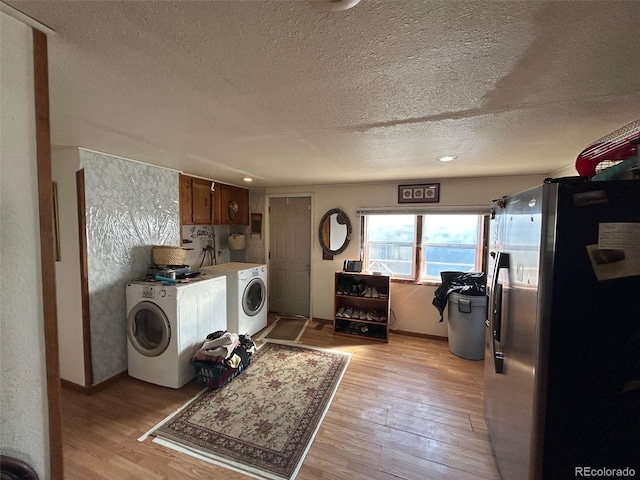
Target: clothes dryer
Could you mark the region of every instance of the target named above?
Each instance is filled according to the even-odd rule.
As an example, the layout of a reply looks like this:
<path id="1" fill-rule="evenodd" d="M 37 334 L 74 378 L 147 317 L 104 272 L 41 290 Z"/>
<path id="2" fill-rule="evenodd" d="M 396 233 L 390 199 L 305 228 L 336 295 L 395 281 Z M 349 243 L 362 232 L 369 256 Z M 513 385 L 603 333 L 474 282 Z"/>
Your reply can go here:
<path id="1" fill-rule="evenodd" d="M 210 276 L 224 276 L 227 280 L 227 330 L 233 333 L 253 335 L 267 326 L 267 315 L 268 311 L 267 300 L 267 267 L 263 264 L 257 264 L 236 262 L 227 263 L 200 268 L 200 271 Z"/>
<path id="2" fill-rule="evenodd" d="M 128 374 L 135 378 L 166 387 L 180 388 L 195 377 L 195 370 L 190 363 L 192 356 L 202 344 L 208 334 L 226 328 L 226 277 L 209 277 L 203 276 L 185 282 L 166 286 L 160 282 L 141 280 L 133 280 L 126 287 L 128 354 Z"/>

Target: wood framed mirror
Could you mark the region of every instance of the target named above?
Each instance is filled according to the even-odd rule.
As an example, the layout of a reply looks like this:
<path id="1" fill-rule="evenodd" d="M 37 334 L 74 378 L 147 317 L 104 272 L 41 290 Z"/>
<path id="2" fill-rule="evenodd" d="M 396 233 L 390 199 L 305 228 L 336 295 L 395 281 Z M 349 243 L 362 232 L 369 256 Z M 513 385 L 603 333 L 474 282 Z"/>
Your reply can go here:
<path id="1" fill-rule="evenodd" d="M 323 216 L 319 224 L 319 228 L 318 233 L 319 241 L 324 253 L 331 256 L 341 253 L 347 248 L 352 234 L 352 228 L 350 220 L 346 213 L 337 207 L 326 212 Z"/>

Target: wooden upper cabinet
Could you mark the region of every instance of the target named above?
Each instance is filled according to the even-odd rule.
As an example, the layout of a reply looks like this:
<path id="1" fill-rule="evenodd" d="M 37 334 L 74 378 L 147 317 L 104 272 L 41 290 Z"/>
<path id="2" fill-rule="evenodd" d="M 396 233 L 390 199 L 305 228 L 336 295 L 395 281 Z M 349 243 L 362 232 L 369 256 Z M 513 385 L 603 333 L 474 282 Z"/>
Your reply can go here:
<path id="1" fill-rule="evenodd" d="M 211 191 L 211 182 L 202 179 L 194 178 L 192 181 L 193 209 L 192 216 L 193 220 L 193 224 L 203 225 L 212 224 Z"/>
<path id="2" fill-rule="evenodd" d="M 179 187 L 180 209 L 181 223 L 184 225 L 212 225 L 212 208 L 211 181 L 180 174 L 179 180 Z"/>
<path id="3" fill-rule="evenodd" d="M 216 183 L 214 196 L 215 212 L 214 224 L 218 225 L 249 225 L 249 190 L 244 188 L 224 184 Z"/>
<path id="4" fill-rule="evenodd" d="M 191 183 L 192 177 L 180 174 L 179 179 L 179 195 L 181 224 L 186 225 L 192 224 L 192 192 Z"/>

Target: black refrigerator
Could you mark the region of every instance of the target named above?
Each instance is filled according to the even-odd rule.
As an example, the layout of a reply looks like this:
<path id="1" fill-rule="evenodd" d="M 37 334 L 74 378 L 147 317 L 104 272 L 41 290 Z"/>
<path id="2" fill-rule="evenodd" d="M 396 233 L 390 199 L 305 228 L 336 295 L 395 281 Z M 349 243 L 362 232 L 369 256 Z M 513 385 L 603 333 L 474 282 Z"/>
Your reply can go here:
<path id="1" fill-rule="evenodd" d="M 494 201 L 491 215 L 487 295 L 484 414 L 496 459 L 503 479 L 640 478 L 640 181 L 587 181 L 572 177 L 564 179 L 549 179 L 538 187 Z"/>

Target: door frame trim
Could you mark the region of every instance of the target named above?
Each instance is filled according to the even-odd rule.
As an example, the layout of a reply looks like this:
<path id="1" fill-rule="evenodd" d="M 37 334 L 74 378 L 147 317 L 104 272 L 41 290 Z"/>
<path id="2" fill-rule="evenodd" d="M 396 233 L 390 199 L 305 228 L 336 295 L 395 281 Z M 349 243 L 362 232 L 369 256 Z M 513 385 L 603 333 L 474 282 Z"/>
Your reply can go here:
<path id="1" fill-rule="evenodd" d="M 313 193 L 309 192 L 293 192 L 287 193 L 265 194 L 265 202 L 264 209 L 265 213 L 264 226 L 265 231 L 264 238 L 265 238 L 264 245 L 264 257 L 269 272 L 270 268 L 270 260 L 269 256 L 270 246 L 270 202 L 272 198 L 310 198 L 310 230 L 313 234 L 315 230 L 314 226 L 316 222 L 315 217 L 315 198 Z M 312 234 L 309 239 L 309 263 L 310 267 L 309 274 L 309 319 L 313 318 L 313 301 L 315 288 L 313 274 L 315 261 L 313 257 L 313 245 L 314 235 Z M 267 295 L 269 295 L 269 290 L 271 287 L 271 282 L 267 282 Z"/>
<path id="2" fill-rule="evenodd" d="M 53 211 L 53 189 L 51 151 L 48 40 L 46 34 L 32 27 L 33 70 L 34 80 L 33 88 L 34 102 L 36 156 L 40 238 L 40 254 L 42 297 L 42 307 L 45 348 L 45 357 L 47 418 L 48 424 L 44 426 L 48 433 L 49 475 L 52 480 L 63 479 L 62 417 L 58 333 L 55 261 L 53 248 L 54 240 Z"/>

